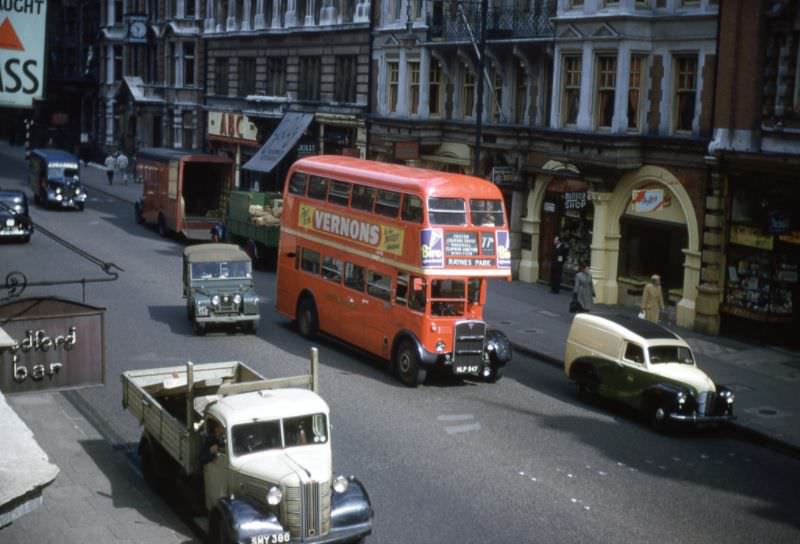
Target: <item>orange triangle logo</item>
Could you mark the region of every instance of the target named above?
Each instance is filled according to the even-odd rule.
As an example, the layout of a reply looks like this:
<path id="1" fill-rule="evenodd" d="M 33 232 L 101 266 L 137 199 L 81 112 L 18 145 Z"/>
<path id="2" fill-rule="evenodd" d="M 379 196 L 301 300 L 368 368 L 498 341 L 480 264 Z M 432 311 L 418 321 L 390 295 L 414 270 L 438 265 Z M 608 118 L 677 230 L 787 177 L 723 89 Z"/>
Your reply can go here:
<path id="1" fill-rule="evenodd" d="M 1 25 L 0 23 L 0 49 L 9 49 L 13 50 L 24 51 L 24 48 L 8 17 L 7 16 Z"/>

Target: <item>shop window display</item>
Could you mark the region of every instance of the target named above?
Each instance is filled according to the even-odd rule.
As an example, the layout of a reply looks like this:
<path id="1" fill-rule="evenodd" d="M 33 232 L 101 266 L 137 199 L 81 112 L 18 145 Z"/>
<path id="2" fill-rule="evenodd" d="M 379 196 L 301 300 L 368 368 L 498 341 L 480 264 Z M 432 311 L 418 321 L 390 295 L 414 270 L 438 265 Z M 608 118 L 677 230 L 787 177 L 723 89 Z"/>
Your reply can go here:
<path id="1" fill-rule="evenodd" d="M 793 296 L 798 280 L 798 262 L 787 254 L 777 254 L 763 250 L 732 246 L 728 259 L 726 305 L 731 313 L 745 315 L 750 312 L 769 314 L 777 318 L 790 316 L 794 313 Z"/>

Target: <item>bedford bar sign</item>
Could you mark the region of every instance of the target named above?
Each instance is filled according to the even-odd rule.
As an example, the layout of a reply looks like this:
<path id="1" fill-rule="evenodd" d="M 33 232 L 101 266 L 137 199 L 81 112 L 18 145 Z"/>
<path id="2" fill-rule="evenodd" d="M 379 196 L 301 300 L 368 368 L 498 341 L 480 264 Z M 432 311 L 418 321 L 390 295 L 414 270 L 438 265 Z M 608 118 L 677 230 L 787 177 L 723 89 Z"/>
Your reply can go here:
<path id="1" fill-rule="evenodd" d="M 80 303 L 56 298 L 26 298 L 0 306 L 0 326 L 13 341 L 13 346 L 0 352 L 0 389 L 4 394 L 68 389 L 103 384 L 105 377 L 104 314 L 105 310 Z"/>

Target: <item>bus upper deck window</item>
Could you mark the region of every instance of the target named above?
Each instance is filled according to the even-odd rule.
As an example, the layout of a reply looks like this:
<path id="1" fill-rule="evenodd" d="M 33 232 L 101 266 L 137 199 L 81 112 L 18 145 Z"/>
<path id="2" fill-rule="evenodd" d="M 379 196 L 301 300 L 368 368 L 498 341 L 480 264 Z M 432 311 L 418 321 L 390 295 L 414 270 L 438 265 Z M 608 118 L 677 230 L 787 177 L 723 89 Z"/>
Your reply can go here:
<path id="1" fill-rule="evenodd" d="M 306 191 L 306 185 L 307 175 L 300 173 L 295 173 L 290 180 L 288 189 L 290 193 L 304 196 Z"/>
<path id="2" fill-rule="evenodd" d="M 470 199 L 470 206 L 471 223 L 475 226 L 504 226 L 504 221 L 502 202 L 499 200 L 476 199 Z"/>
<path id="3" fill-rule="evenodd" d="M 351 204 L 351 208 L 365 211 L 372 212 L 377 191 L 373 188 L 360 185 L 353 185 Z"/>
<path id="4" fill-rule="evenodd" d="M 317 176 L 310 176 L 308 187 L 308 197 L 321 200 L 325 200 L 327 193 L 328 179 Z"/>
<path id="5" fill-rule="evenodd" d="M 429 216 L 429 220 L 432 225 L 466 225 L 466 213 L 464 200 L 459 198 L 446 198 L 432 197 L 428 199 Z"/>
<path id="6" fill-rule="evenodd" d="M 401 214 L 401 218 L 404 220 L 417 223 L 422 223 L 423 215 L 421 199 L 417 196 L 404 194 L 404 196 Z"/>
<path id="7" fill-rule="evenodd" d="M 350 189 L 351 185 L 348 183 L 335 181 L 331 181 L 328 196 L 328 201 L 337 204 L 344 206 L 348 205 L 350 197 Z"/>
<path id="8" fill-rule="evenodd" d="M 385 216 L 395 218 L 398 216 L 401 200 L 401 194 L 396 192 L 390 191 L 379 190 L 377 196 L 377 201 L 375 207 L 375 213 Z"/>

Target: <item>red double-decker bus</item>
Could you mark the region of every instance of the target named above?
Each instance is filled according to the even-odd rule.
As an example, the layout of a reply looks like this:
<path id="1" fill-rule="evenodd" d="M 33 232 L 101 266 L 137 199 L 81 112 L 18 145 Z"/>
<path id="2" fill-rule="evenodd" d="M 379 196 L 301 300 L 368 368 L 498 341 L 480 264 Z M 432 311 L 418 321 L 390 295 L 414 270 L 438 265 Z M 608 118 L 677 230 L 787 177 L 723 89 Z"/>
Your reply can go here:
<path id="1" fill-rule="evenodd" d="M 472 177 L 340 156 L 314 156 L 296 161 L 288 173 L 284 195 L 277 275 L 277 311 L 296 321 L 301 335 L 310 337 L 320 330 L 391 362 L 399 380 L 412 387 L 423 381 L 430 367 L 445 367 L 460 375 L 473 375 L 495 382 L 511 357 L 510 343 L 502 332 L 488 328 L 483 318 L 488 278 L 510 278 L 509 233 L 501 193 L 491 182 Z"/>

